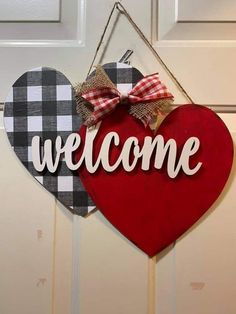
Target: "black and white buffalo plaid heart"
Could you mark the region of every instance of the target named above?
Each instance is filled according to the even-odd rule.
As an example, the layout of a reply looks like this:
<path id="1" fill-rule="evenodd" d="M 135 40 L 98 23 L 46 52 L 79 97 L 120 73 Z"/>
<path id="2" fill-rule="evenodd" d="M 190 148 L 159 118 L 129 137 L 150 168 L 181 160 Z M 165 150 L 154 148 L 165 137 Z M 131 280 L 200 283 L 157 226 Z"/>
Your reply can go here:
<path id="1" fill-rule="evenodd" d="M 83 122 L 76 112 L 76 102 L 72 85 L 64 75 L 52 68 L 42 67 L 26 72 L 14 83 L 6 100 L 4 108 L 4 124 L 10 143 L 19 159 L 31 174 L 50 192 L 64 205 L 74 213 L 84 216 L 94 209 L 95 205 L 88 195 L 83 186 L 77 173 L 68 169 L 64 160 L 61 160 L 57 171 L 52 174 L 46 169 L 42 172 L 37 172 L 33 166 L 31 146 L 32 138 L 37 135 L 41 137 L 43 143 L 46 139 L 50 139 L 54 142 L 57 136 L 61 136 L 64 142 L 71 133 L 79 130 Z M 128 92 L 143 76 L 139 71 L 125 64 L 119 63 L 110 63 L 103 66 L 109 77 L 121 92 Z"/>

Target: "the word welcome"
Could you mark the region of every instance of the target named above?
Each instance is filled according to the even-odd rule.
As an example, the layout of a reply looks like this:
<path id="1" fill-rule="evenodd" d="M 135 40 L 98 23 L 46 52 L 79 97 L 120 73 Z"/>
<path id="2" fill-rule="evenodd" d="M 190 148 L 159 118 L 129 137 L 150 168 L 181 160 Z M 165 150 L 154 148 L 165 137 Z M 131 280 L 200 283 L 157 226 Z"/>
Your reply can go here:
<path id="1" fill-rule="evenodd" d="M 197 137 L 190 137 L 185 143 L 177 161 L 177 144 L 174 139 L 170 139 L 165 143 L 163 136 L 159 135 L 153 138 L 149 136 L 145 137 L 141 148 L 136 137 L 128 137 L 122 148 L 119 156 L 114 164 L 110 164 L 109 152 L 113 145 L 117 147 L 120 143 L 119 135 L 115 132 L 108 133 L 104 138 L 97 159 L 93 161 L 93 151 L 94 141 L 99 130 L 99 126 L 92 130 L 87 130 L 86 135 L 85 142 L 82 154 L 78 162 L 74 163 L 73 158 L 73 153 L 81 146 L 81 138 L 79 134 L 75 133 L 69 135 L 64 145 L 60 136 L 56 138 L 54 146 L 51 139 L 45 140 L 42 150 L 41 143 L 41 138 L 35 135 L 32 140 L 32 158 L 34 167 L 37 171 L 42 172 L 46 166 L 50 173 L 54 173 L 57 169 L 63 153 L 67 167 L 71 170 L 77 170 L 84 162 L 88 172 L 95 173 L 100 165 L 108 172 L 112 172 L 122 165 L 125 171 L 129 172 L 133 170 L 140 159 L 141 161 L 141 169 L 145 171 L 150 169 L 151 156 L 155 156 L 154 161 L 154 166 L 157 170 L 162 168 L 166 158 L 167 162 L 167 173 L 170 178 L 175 178 L 181 170 L 187 175 L 193 175 L 197 173 L 203 164 L 199 161 L 191 170 L 190 165 L 190 158 L 199 150 L 200 142 Z M 53 149 L 55 152 L 55 156 L 53 156 Z"/>

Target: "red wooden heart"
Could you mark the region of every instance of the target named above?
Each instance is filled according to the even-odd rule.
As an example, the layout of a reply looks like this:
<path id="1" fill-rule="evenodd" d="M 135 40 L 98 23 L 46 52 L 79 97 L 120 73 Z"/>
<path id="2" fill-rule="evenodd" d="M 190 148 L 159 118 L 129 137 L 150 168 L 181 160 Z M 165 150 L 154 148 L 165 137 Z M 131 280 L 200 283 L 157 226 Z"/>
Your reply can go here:
<path id="1" fill-rule="evenodd" d="M 229 176 L 233 159 L 233 143 L 228 129 L 219 117 L 212 111 L 203 106 L 191 105 L 184 105 L 171 112 L 160 127 L 157 133 L 162 135 L 166 141 L 171 138 L 176 140 L 179 152 L 189 137 L 195 136 L 199 138 L 201 144 L 199 151 L 190 159 L 192 167 L 198 162 L 202 162 L 202 167 L 194 176 L 188 176 L 182 172 L 174 179 L 168 177 L 165 165 L 161 170 L 157 170 L 153 167 L 148 171 L 141 170 L 139 165 L 131 172 L 127 172 L 120 168 L 110 174 L 100 167 L 94 174 L 90 174 L 83 165 L 79 170 L 79 175 L 85 187 L 97 206 L 109 221 L 126 237 L 151 257 L 156 254 L 175 240 L 195 223 L 210 207 L 219 196 Z M 98 156 L 102 141 L 107 133 L 113 131 L 118 132 L 121 142 L 121 146 L 111 148 L 111 164 L 115 161 L 126 139 L 131 136 L 136 136 L 141 144 L 145 136 L 154 136 L 150 130 L 143 127 L 142 123 L 127 114 L 127 109 L 121 106 L 116 111 L 103 120 L 94 144 L 94 158 Z M 80 131 L 81 139 L 85 139 L 86 127 L 82 127 Z M 75 153 L 77 161 L 81 154 L 81 150 Z"/>

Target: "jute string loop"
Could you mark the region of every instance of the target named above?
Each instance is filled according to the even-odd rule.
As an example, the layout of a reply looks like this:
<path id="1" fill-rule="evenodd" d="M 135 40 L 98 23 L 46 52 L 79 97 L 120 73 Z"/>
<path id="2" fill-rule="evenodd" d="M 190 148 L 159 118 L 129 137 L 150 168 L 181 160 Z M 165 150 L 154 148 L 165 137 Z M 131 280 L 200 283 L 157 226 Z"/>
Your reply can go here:
<path id="1" fill-rule="evenodd" d="M 193 99 L 190 96 L 167 65 L 163 60 L 156 50 L 155 50 L 150 42 L 135 22 L 131 16 L 125 8 L 120 2 L 115 2 L 108 17 L 108 19 L 105 25 L 103 32 L 96 48 L 95 53 L 88 71 L 87 75 L 88 77 L 92 69 L 102 44 L 109 25 L 111 21 L 111 19 L 116 9 L 120 14 L 123 14 L 127 19 L 144 42 L 153 54 L 156 59 L 161 65 L 173 81 L 177 87 L 188 100 L 190 103 L 194 103 Z"/>

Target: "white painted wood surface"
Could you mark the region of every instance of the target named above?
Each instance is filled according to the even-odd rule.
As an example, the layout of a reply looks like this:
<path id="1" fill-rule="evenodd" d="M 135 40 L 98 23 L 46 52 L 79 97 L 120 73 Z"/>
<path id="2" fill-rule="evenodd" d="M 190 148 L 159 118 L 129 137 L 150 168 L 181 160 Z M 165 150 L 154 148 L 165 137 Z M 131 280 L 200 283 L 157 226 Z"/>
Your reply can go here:
<path id="1" fill-rule="evenodd" d="M 131 313 L 142 314 L 146 312 L 147 308 L 147 265 L 148 259 L 145 254 L 139 250 L 119 233 L 100 213 L 92 214 L 88 219 L 81 218 L 77 226 L 80 230 L 79 248 L 79 288 L 77 296 L 79 300 L 79 307 L 75 313 L 93 313 L 110 314 Z"/>
<path id="2" fill-rule="evenodd" d="M 147 313 L 148 305 L 148 261 L 145 255 L 126 240 L 98 213 L 85 219 L 73 216 L 35 182 L 12 153 L 3 130 L 0 132 L 0 198 L 0 268 L 1 272 L 0 289 L 0 313 L 7 314 L 23 313 L 66 314 L 130 314 Z M 235 248 L 236 244 L 234 226 L 235 178 L 224 193 L 224 197 L 203 221 L 178 241 L 174 249 L 170 247 L 158 256 L 156 268 L 156 314 L 219 314 L 223 313 L 235 314 L 234 282 L 235 274 L 234 266 L 236 257 Z M 6 97 L 10 85 L 26 70 L 42 65 L 48 65 L 64 72 L 73 83 L 85 78 L 92 57 L 106 20 L 114 1 L 108 0 L 86 1 L 86 12 L 84 9 L 85 1 L 69 0 L 62 2 L 62 23 L 29 23 L 0 23 L 0 102 Z M 234 89 L 235 77 L 234 73 L 236 48 L 234 25 L 228 25 L 227 31 L 223 25 L 217 33 L 217 28 L 209 26 L 202 30 L 199 26 L 194 29 L 179 28 L 177 34 L 167 27 L 164 19 L 157 19 L 156 14 L 151 22 L 151 4 L 157 6 L 157 1 L 140 1 L 137 7 L 137 0 L 124 0 L 123 3 L 147 36 L 151 39 L 151 33 L 158 33 L 161 37 L 152 36 L 154 45 L 179 80 L 197 103 L 208 104 L 228 104 L 235 108 L 236 100 Z M 126 49 L 133 49 L 132 64 L 145 73 L 159 71 L 162 79 L 176 96 L 176 103 L 185 103 L 184 99 L 168 76 L 156 61 L 123 16 L 119 17 L 108 46 L 104 54 L 103 63 L 119 59 Z M 162 5 L 162 16 L 172 23 L 176 15 L 171 8 L 176 1 L 160 0 L 158 5 Z M 236 119 L 235 115 L 223 116 L 231 131 L 235 133 Z M 169 4 L 169 12 L 165 8 L 164 3 Z"/>
<path id="3" fill-rule="evenodd" d="M 226 42 L 224 41 L 231 41 L 227 43 L 235 46 L 235 42 L 231 42 L 236 40 L 235 23 L 235 14 L 236 6 L 234 1 L 229 0 L 225 1 L 221 0 L 208 0 L 194 1 L 182 0 L 178 1 L 168 0 L 153 0 L 154 5 L 153 8 L 155 22 L 154 31 L 156 33 L 159 40 L 169 41 L 170 46 L 173 46 L 173 41 L 177 41 L 177 46 L 181 44 L 181 46 L 186 45 L 193 47 L 193 43 L 197 47 L 202 46 L 202 44 L 208 45 L 225 46 Z M 188 41 L 186 42 L 178 42 L 180 41 Z"/>
<path id="4" fill-rule="evenodd" d="M 24 21 L 26 20 L 7 22 L 4 19 L 0 20 L 0 47 L 59 47 L 81 47 L 84 43 L 86 10 L 85 4 L 86 4 L 85 0 L 72 0 L 64 1 L 54 0 L 58 1 L 59 9 L 59 19 L 56 21 L 48 21 L 48 19 L 41 21 L 35 19 L 31 21 Z M 41 3 L 42 9 L 47 4 L 47 0 L 37 0 L 38 3 Z M 7 20 L 10 16 L 6 15 Z M 29 12 L 31 7 L 27 4 L 29 7 Z M 0 2 L 0 9 L 1 7 L 1 0 Z"/>
<path id="5" fill-rule="evenodd" d="M 224 22 L 227 21 L 236 21 L 235 14 L 236 16 L 236 2 L 231 0 L 196 0 L 198 1 L 192 0 L 178 0 L 178 20 L 185 21 L 207 21 L 205 22 L 214 21 Z"/>
<path id="6" fill-rule="evenodd" d="M 1 175 L 0 192 L 1 197 L 0 214 L 0 245 L 1 249 L 0 258 L 1 279 L 0 284 L 0 312 L 8 314 L 28 313 L 45 314 L 50 313 L 52 301 L 52 269 L 53 265 L 52 260 L 54 237 L 54 219 L 55 205 L 54 198 L 43 191 L 40 186 L 24 169 L 20 163 L 12 153 L 9 143 L 4 130 L 0 130 L 0 145 L 1 149 L 0 160 L 0 171 Z"/>
<path id="7" fill-rule="evenodd" d="M 0 0 L 0 21 L 55 21 L 60 21 L 60 0 L 43 0 L 45 1 L 37 0 Z"/>

